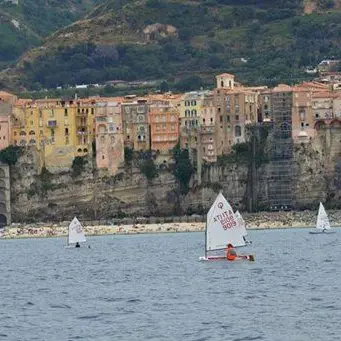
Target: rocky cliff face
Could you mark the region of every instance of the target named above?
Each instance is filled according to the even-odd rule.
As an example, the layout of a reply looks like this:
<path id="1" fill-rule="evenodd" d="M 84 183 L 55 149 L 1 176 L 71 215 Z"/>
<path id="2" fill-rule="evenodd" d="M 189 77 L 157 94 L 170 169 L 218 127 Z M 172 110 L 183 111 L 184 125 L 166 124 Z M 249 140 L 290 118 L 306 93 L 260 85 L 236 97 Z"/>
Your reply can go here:
<path id="1" fill-rule="evenodd" d="M 69 219 L 76 215 L 83 219 L 108 219 L 125 215 L 140 216 L 150 215 L 154 216 L 199 213 L 205 213 L 215 198 L 217 192 L 221 189 L 236 209 L 245 210 L 247 197 L 246 193 L 249 185 L 248 166 L 244 164 L 213 165 L 203 167 L 202 182 L 199 186 L 195 175 L 191 181 L 189 194 L 185 195 L 180 194 L 179 187 L 171 172 L 166 170 L 159 171 L 158 177 L 149 182 L 140 171 L 132 166 L 120 169 L 116 175 L 110 177 L 104 172 L 98 172 L 93 170 L 89 161 L 82 173 L 76 177 L 72 176 L 72 171 L 55 174 L 44 171 L 39 175 L 39 157 L 34 151 L 27 151 L 11 170 L 11 195 L 12 217 L 14 222 L 48 220 L 60 221 Z M 294 205 L 299 209 L 316 208 L 319 201 L 325 202 L 331 207 L 340 207 L 341 168 L 335 157 L 332 162 L 318 141 L 313 143 L 294 147 L 293 188 Z M 257 170 L 256 185 L 256 197 L 259 209 L 266 209 L 268 204 L 269 164 L 265 163 Z"/>

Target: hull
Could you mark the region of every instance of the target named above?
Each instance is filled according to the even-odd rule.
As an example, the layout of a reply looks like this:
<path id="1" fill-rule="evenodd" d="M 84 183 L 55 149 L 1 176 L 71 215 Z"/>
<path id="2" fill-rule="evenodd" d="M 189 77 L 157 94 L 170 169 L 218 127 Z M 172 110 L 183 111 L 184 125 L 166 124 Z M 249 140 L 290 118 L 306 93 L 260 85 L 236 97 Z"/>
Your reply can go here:
<path id="1" fill-rule="evenodd" d="M 199 261 L 230 261 L 224 256 L 201 256 L 203 257 L 199 257 Z M 234 260 L 245 260 L 254 261 L 254 256 L 252 255 L 247 255 L 249 256 L 238 257 Z"/>
<path id="2" fill-rule="evenodd" d="M 316 228 L 316 231 L 309 231 L 310 234 L 332 234 L 336 232 L 335 230 L 317 230 Z"/>

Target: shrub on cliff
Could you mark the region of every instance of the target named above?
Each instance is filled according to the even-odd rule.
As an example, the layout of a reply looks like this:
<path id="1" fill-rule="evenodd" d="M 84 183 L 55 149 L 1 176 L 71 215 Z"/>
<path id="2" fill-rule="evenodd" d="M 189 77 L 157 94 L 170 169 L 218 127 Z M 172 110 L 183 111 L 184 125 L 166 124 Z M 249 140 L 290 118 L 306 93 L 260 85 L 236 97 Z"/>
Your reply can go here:
<path id="1" fill-rule="evenodd" d="M 81 157 L 82 156 L 78 156 L 74 158 L 72 165 L 72 177 L 76 177 L 80 175 L 84 170 L 87 163 L 86 157 L 85 156 Z"/>
<path id="2" fill-rule="evenodd" d="M 152 180 L 154 178 L 158 175 L 157 169 L 152 158 L 147 158 L 149 159 L 143 160 L 141 161 L 139 166 L 141 173 L 143 173 L 146 177 L 148 180 Z"/>
<path id="3" fill-rule="evenodd" d="M 179 143 L 174 147 L 173 152 L 173 157 L 175 161 L 175 166 L 173 170 L 173 173 L 177 180 L 179 181 L 180 187 L 181 192 L 185 194 L 188 193 L 189 189 L 189 183 L 194 170 L 189 157 L 189 153 L 187 149 L 181 149 Z"/>
<path id="4" fill-rule="evenodd" d="M 0 153 L 0 161 L 11 166 L 12 165 L 16 164 L 17 161 L 22 149 L 21 147 L 11 145 L 6 148 L 1 150 Z"/>

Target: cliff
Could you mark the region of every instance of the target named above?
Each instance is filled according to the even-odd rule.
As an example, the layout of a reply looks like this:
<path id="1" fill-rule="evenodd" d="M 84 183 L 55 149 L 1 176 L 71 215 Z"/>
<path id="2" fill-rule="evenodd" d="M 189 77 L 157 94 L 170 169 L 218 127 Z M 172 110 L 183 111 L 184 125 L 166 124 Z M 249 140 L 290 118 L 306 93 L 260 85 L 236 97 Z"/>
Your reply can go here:
<path id="1" fill-rule="evenodd" d="M 218 192 L 222 190 L 235 209 L 245 210 L 251 184 L 255 192 L 254 197 L 258 210 L 265 210 L 269 208 L 270 164 L 264 161 L 257 169 L 255 179 L 249 180 L 249 165 L 244 163 L 229 162 L 212 165 L 204 165 L 202 173 L 202 182 L 199 186 L 196 175 L 192 177 L 189 191 L 186 195 L 180 193 L 177 181 L 170 170 L 158 170 L 158 176 L 150 181 L 134 166 L 121 168 L 115 176 L 109 176 L 104 172 L 94 171 L 89 161 L 80 174 L 75 176 L 72 171 L 53 174 L 46 170 L 39 174 L 38 154 L 28 150 L 11 169 L 11 198 L 12 218 L 14 222 L 29 222 L 47 220 L 58 221 L 67 220 L 76 215 L 83 219 L 107 219 L 128 216 L 161 216 L 198 213 L 205 214 Z M 294 146 L 294 160 L 292 170 L 293 192 L 293 201 L 295 209 L 315 209 L 320 201 L 326 202 L 327 208 L 340 208 L 340 198 L 339 189 L 341 182 L 341 171 L 337 159 L 324 151 L 323 145 L 318 140 L 312 143 Z"/>

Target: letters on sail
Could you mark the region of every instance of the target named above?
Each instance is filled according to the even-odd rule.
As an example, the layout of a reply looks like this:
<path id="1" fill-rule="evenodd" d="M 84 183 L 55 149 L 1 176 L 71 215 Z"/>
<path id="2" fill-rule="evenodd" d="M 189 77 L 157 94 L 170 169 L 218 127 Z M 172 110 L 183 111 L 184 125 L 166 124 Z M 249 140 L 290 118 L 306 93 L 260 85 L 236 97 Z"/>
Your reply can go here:
<path id="1" fill-rule="evenodd" d="M 206 250 L 209 251 L 217 250 L 226 248 L 227 244 L 230 243 L 235 247 L 244 246 L 245 242 L 243 238 L 243 229 L 239 225 L 238 221 L 230 205 L 222 194 L 223 193 L 219 193 L 215 201 L 211 207 L 209 211 L 207 216 L 206 237 Z"/>

